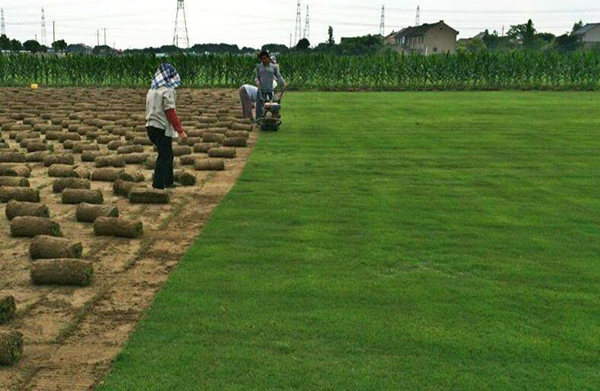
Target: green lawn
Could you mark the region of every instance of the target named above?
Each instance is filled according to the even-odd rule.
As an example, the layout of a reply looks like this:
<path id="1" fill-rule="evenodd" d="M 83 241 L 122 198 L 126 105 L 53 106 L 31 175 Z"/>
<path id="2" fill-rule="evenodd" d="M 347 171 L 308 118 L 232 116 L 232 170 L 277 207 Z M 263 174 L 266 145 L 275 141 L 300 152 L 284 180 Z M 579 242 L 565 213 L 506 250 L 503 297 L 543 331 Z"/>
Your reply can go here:
<path id="1" fill-rule="evenodd" d="M 514 390 L 599 390 L 600 384 L 600 93 L 543 93 L 531 92 L 447 93 L 297 93 L 286 96 L 284 126 L 280 134 L 264 134 L 240 181 L 216 211 L 206 229 L 169 280 L 115 364 L 113 371 L 100 391 L 145 390 L 307 390 L 428 390 L 451 391 Z"/>

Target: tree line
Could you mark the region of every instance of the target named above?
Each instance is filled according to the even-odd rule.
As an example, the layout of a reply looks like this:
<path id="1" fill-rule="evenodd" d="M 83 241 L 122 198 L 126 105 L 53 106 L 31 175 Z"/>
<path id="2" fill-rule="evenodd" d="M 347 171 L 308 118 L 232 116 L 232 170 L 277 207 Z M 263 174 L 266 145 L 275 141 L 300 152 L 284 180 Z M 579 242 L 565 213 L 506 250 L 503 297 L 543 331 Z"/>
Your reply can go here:
<path id="1" fill-rule="evenodd" d="M 346 55 L 364 55 L 385 54 L 394 50 L 384 44 L 382 35 L 369 35 L 358 37 L 341 38 L 340 42 L 336 43 L 333 27 L 329 26 L 327 40 L 314 46 L 305 38 L 300 40 L 297 45 L 291 48 L 285 45 L 273 43 L 263 45 L 261 48 L 243 47 L 233 44 L 219 43 L 197 44 L 186 50 L 173 45 L 124 50 L 124 54 L 164 54 L 171 55 L 180 53 L 203 54 L 222 54 L 245 55 L 255 54 L 261 50 L 268 50 L 273 53 L 281 54 L 308 53 Z M 526 23 L 511 26 L 507 34 L 502 36 L 496 31 L 490 32 L 486 30 L 474 38 L 459 40 L 458 51 L 476 52 L 481 51 L 510 51 L 515 50 L 572 52 L 583 49 L 581 42 L 573 33 L 584 26 L 582 21 L 575 24 L 571 32 L 558 36 L 550 33 L 538 32 L 532 20 Z M 0 50 L 7 51 L 27 51 L 33 53 L 45 53 L 51 49 L 55 52 L 65 52 L 101 55 L 110 55 L 121 53 L 108 46 L 99 45 L 93 49 L 81 44 L 69 45 L 63 40 L 55 41 L 50 48 L 34 40 L 29 40 L 22 43 L 15 39 L 11 39 L 3 34 L 0 38 Z"/>

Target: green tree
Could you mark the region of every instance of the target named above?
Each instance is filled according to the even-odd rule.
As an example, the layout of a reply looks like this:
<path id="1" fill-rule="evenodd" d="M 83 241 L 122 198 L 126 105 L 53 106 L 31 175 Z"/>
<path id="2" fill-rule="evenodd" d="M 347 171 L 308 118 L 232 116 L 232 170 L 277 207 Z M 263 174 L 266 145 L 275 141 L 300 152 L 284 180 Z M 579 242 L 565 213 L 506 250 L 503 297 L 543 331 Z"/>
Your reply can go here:
<path id="1" fill-rule="evenodd" d="M 508 32 L 509 37 L 515 40 L 525 48 L 528 49 L 535 49 L 537 41 L 536 38 L 536 30 L 534 26 L 533 21 L 530 19 L 526 24 L 513 25 Z"/>
<path id="2" fill-rule="evenodd" d="M 567 34 L 562 35 L 558 37 L 557 36 L 554 42 L 554 48 L 562 53 L 567 53 L 575 51 L 582 47 L 579 37 L 573 35 Z"/>
<path id="3" fill-rule="evenodd" d="M 0 35 L 0 50 L 10 50 L 10 40 L 6 35 L 2 35 L 1 37 Z"/>
<path id="4" fill-rule="evenodd" d="M 38 42 L 34 40 L 29 40 L 23 43 L 23 49 L 33 53 L 41 52 L 42 50 L 42 45 Z"/>
<path id="5" fill-rule="evenodd" d="M 467 50 L 471 52 L 477 52 L 486 51 L 488 48 L 485 43 L 483 39 L 478 38 L 474 38 L 469 41 L 466 46 Z"/>
<path id="6" fill-rule="evenodd" d="M 10 50 L 15 51 L 19 51 L 23 49 L 21 42 L 15 39 L 12 39 L 10 42 Z"/>
<path id="7" fill-rule="evenodd" d="M 273 44 L 267 44 L 262 46 L 261 50 L 265 50 L 269 52 L 270 53 L 284 53 L 288 51 L 290 49 L 285 45 L 271 43 Z"/>
<path id="8" fill-rule="evenodd" d="M 573 28 L 571 33 L 573 33 L 580 29 L 584 27 L 584 24 L 582 20 L 580 20 L 580 21 L 574 24 Z"/>
<path id="9" fill-rule="evenodd" d="M 298 42 L 298 43 L 296 47 L 297 50 L 301 50 L 302 51 L 306 50 L 310 48 L 310 43 L 308 39 L 304 38 Z"/>
<path id="10" fill-rule="evenodd" d="M 65 40 L 60 40 L 52 43 L 52 48 L 56 51 L 65 51 L 68 45 L 67 44 Z"/>
<path id="11" fill-rule="evenodd" d="M 334 32 L 333 27 L 331 26 L 329 26 L 328 31 L 328 38 L 327 43 L 330 47 L 331 46 L 335 45 Z"/>
<path id="12" fill-rule="evenodd" d="M 491 34 L 490 35 L 489 30 L 485 30 L 484 35 L 482 39 L 486 46 L 488 50 L 492 51 L 498 48 L 500 42 L 500 38 L 497 31 L 495 31 Z"/>

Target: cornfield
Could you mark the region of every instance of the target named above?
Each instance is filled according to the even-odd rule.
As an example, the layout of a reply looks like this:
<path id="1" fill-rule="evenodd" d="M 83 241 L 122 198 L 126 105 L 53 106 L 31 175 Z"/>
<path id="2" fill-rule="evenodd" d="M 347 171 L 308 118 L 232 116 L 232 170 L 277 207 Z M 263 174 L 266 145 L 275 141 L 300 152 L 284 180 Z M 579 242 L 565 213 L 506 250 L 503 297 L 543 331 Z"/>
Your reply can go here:
<path id="1" fill-rule="evenodd" d="M 503 53 L 465 53 L 430 56 L 393 54 L 374 56 L 345 57 L 321 54 L 297 54 L 280 56 L 279 61 L 282 71 L 294 89 L 347 90 L 358 89 L 399 90 L 448 89 L 600 89 L 600 52 L 578 52 L 569 54 L 514 51 Z M 156 68 L 160 62 L 170 62 L 180 71 L 184 87 L 234 87 L 253 82 L 257 59 L 251 56 L 219 55 L 178 55 L 160 59 L 153 56 L 141 55 L 114 57 L 101 57 L 74 55 L 55 56 L 6 55 L 0 57 L 0 86 L 19 86 L 37 83 L 47 86 L 117 86 L 140 87 L 148 86 Z"/>

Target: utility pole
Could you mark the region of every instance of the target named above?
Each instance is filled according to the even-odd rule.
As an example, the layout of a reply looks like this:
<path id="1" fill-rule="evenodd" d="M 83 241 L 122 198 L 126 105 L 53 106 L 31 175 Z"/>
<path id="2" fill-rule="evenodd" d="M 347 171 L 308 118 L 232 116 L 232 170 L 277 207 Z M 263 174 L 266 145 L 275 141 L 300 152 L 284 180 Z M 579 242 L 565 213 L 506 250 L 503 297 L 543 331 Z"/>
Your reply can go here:
<path id="1" fill-rule="evenodd" d="M 307 5 L 306 12 L 306 16 L 304 34 L 304 38 L 310 41 L 310 22 L 309 9 L 309 5 Z"/>
<path id="2" fill-rule="evenodd" d="M 292 46 L 292 35 L 294 34 L 290 33 L 290 38 L 289 47 L 291 50 Z"/>
<path id="3" fill-rule="evenodd" d="M 53 43 L 56 42 L 56 36 L 55 31 L 56 33 L 55 26 L 55 21 L 52 22 L 53 30 Z"/>
<path id="4" fill-rule="evenodd" d="M 175 22 L 174 36 L 173 41 L 173 45 L 180 48 L 182 44 L 184 48 L 190 48 L 189 34 L 188 32 L 186 15 L 185 10 L 185 5 L 184 0 L 177 0 L 177 10 Z"/>
<path id="5" fill-rule="evenodd" d="M 107 46 L 107 29 L 105 28 L 103 28 L 104 34 L 104 46 Z"/>
<path id="6" fill-rule="evenodd" d="M 380 30 L 380 34 L 383 38 L 385 35 L 385 5 L 382 6 L 381 15 Z"/>
<path id="7" fill-rule="evenodd" d="M 417 7 L 416 16 L 416 21 L 415 26 L 420 26 L 420 6 Z"/>
<path id="8" fill-rule="evenodd" d="M 97 46 L 100 46 L 100 30 L 97 30 Z"/>
<path id="9" fill-rule="evenodd" d="M 505 27 L 503 24 L 502 29 L 502 38 L 504 36 L 505 32 Z"/>
<path id="10" fill-rule="evenodd" d="M 41 44 L 43 45 L 47 45 L 46 23 L 45 13 L 44 8 L 42 8 L 41 25 Z"/>
<path id="11" fill-rule="evenodd" d="M 294 42 L 296 46 L 298 42 L 301 38 L 302 33 L 301 12 L 301 4 L 300 0 L 298 0 L 297 7 L 296 23 L 295 27 Z"/>
<path id="12" fill-rule="evenodd" d="M 0 35 L 6 35 L 5 21 L 4 17 L 4 13 L 3 9 L 0 9 L 1 18 Z"/>

